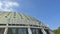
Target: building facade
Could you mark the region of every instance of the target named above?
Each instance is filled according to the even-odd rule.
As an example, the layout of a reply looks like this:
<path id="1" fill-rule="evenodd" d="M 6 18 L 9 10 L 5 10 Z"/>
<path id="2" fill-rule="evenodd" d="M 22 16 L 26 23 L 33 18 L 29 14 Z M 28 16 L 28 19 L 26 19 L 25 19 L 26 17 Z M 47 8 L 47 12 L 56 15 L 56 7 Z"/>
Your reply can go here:
<path id="1" fill-rule="evenodd" d="M 43 24 L 41 21 L 37 20 L 34 18 L 30 16 L 28 16 L 24 14 L 17 12 L 0 12 L 0 34 L 54 34 L 52 30 L 48 29 L 50 28 L 46 26 L 48 25 Z"/>

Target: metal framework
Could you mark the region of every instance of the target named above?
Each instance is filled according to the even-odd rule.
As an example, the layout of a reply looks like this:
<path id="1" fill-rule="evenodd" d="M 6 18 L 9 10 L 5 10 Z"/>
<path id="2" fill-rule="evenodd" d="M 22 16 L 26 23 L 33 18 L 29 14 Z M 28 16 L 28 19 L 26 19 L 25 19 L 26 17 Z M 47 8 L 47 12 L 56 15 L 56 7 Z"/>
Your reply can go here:
<path id="1" fill-rule="evenodd" d="M 0 28 L 5 28 L 5 30 L 4 30 L 4 34 L 7 34 L 8 31 L 8 28 L 27 28 L 28 29 L 28 34 L 32 34 L 31 28 L 37 28 L 37 29 L 41 29 L 42 32 L 43 34 L 47 34 L 47 32 L 44 29 L 49 29 L 48 27 L 45 27 L 45 25 L 41 23 L 39 23 L 40 22 L 28 16 L 25 15 L 23 14 L 19 14 L 18 12 L 17 15 L 16 15 L 16 12 L 14 12 L 12 14 L 10 14 L 11 12 L 9 12 L 7 13 L 8 15 L 4 17 L 7 18 L 7 19 L 5 19 L 7 22 L 5 25 L 1 25 Z M 13 19 L 11 19 L 11 15 L 13 15 L 14 18 Z M 16 25 L 18 23 L 18 24 L 22 24 L 22 26 L 21 25 L 19 25 L 18 26 Z M 10 15 L 10 17 L 8 19 L 7 16 L 9 16 Z M 5 20 L 1 16 L 2 20 Z M 50 34 L 53 34 L 53 32 L 51 33 L 51 31 L 50 31 Z M 12 24 L 14 23 L 15 25 L 11 25 Z M 15 16 L 17 19 L 15 19 Z M 16 16 L 18 15 L 19 17 Z M 0 14 L 2 16 L 2 14 Z M 18 18 L 20 18 L 19 20 Z M 24 26 L 23 24 L 25 24 Z M 44 26 L 43 28 L 42 26 Z M 4 22 L 2 21 L 4 23 Z M 22 22 L 20 23 L 20 22 Z M 26 25 L 26 24 L 28 24 Z M 41 25 L 43 25 L 41 26 Z M 4 13 L 4 12 L 3 12 Z M 21 17 L 21 18 L 20 17 Z M 1 21 L 1 20 L 0 21 Z M 1 22 L 0 22 L 1 23 Z M 15 22 L 16 22 L 16 23 Z M 9 25 L 10 24 L 10 25 Z"/>
<path id="2" fill-rule="evenodd" d="M 31 28 L 37 28 L 42 29 L 40 30 L 44 33 L 42 34 L 47 34 L 44 29 L 39 27 L 35 27 L 25 26 L 8 26 L 8 24 L 5 26 L 0 26 L 0 28 L 5 28 L 4 33 L 5 34 L 7 34 L 8 30 L 8 28 L 27 28 L 28 30 L 28 34 L 32 34 L 30 27 Z"/>

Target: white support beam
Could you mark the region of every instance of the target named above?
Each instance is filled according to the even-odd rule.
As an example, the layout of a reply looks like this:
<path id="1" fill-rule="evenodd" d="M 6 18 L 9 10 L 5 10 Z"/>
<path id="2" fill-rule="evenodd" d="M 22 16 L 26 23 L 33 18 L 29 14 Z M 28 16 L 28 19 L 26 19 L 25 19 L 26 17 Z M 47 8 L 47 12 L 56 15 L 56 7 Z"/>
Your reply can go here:
<path id="1" fill-rule="evenodd" d="M 9 26 L 7 27 L 14 28 L 14 27 L 18 28 L 22 27 L 23 28 L 28 28 L 29 26 Z M 31 29 L 32 28 L 42 28 L 40 27 L 36 27 L 30 26 Z M 5 28 L 7 26 L 0 26 L 0 28 Z"/>
<path id="2" fill-rule="evenodd" d="M 45 30 L 43 28 L 40 30 L 44 33 L 42 34 L 47 34 Z"/>
<path id="3" fill-rule="evenodd" d="M 32 34 L 32 32 L 29 26 L 28 30 L 28 34 Z"/>
<path id="4" fill-rule="evenodd" d="M 29 28 L 27 27 L 33 28 L 37 28 L 41 29 L 43 27 L 39 27 L 29 26 L 7 26 L 10 28 Z M 6 28 L 6 26 L 0 26 L 0 28 Z M 45 28 L 43 29 L 47 29 L 49 28 Z"/>
<path id="5" fill-rule="evenodd" d="M 5 28 L 4 34 L 7 34 L 8 30 L 8 23 Z"/>

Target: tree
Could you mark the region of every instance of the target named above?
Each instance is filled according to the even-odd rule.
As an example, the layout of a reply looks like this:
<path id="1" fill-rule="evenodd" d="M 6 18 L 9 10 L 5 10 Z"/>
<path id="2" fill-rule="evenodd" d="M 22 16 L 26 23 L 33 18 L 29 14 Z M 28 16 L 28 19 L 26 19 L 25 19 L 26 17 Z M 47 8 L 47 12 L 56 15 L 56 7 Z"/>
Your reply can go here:
<path id="1" fill-rule="evenodd" d="M 54 30 L 54 33 L 56 34 L 60 34 L 60 27 L 57 28 L 59 29 Z"/>

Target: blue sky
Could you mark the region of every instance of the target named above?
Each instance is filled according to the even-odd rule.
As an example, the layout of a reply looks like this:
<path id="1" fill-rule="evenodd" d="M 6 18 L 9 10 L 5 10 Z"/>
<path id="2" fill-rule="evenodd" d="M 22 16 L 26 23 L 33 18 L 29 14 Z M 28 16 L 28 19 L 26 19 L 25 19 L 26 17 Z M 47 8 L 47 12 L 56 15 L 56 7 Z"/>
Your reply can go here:
<path id="1" fill-rule="evenodd" d="M 59 27 L 60 25 L 60 0 L 12 0 L 13 2 L 17 2 L 19 5 L 19 7 L 12 8 L 15 10 L 13 11 L 15 11 L 24 13 L 36 18 L 37 19 L 41 21 L 45 24 L 50 25 L 48 26 L 52 29 L 55 29 Z"/>
<path id="2" fill-rule="evenodd" d="M 34 17 L 39 20 L 46 24 L 48 24 L 51 29 L 55 29 L 59 27 L 60 25 L 60 1 L 59 3 L 60 0 L 18 0 L 18 1 L 20 4 L 19 11 L 26 14 L 30 15 L 30 16 Z"/>

